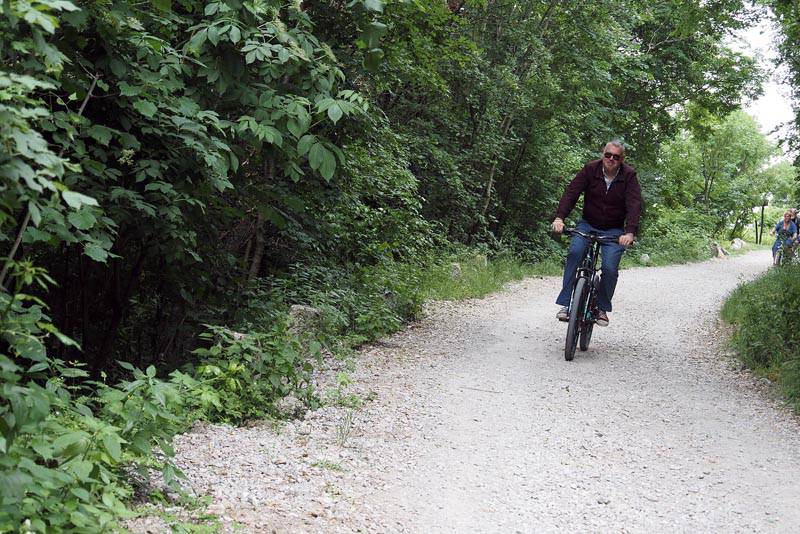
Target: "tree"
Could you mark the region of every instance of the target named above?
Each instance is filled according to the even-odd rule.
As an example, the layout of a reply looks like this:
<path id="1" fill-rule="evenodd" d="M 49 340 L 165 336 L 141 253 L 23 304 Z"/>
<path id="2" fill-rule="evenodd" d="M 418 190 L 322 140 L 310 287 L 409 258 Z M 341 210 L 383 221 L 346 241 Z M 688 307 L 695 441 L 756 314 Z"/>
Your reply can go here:
<path id="1" fill-rule="evenodd" d="M 731 228 L 734 234 L 749 218 L 753 207 L 760 206 L 766 195 L 786 191 L 787 185 L 783 167 L 769 167 L 769 161 L 777 152 L 777 147 L 762 134 L 755 119 L 738 110 L 723 119 L 706 116 L 701 128 L 696 133 L 684 131 L 662 149 L 659 172 L 650 185 L 649 191 L 657 204 L 661 203 L 668 209 L 677 210 L 689 208 L 711 217 L 715 226 L 709 229 L 715 233 L 725 228 Z"/>

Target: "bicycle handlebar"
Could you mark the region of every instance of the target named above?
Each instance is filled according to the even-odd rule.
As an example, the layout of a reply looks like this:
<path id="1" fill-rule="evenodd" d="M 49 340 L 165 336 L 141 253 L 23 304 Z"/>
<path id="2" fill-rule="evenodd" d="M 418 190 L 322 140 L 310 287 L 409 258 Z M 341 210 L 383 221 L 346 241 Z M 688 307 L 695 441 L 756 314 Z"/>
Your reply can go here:
<path id="1" fill-rule="evenodd" d="M 562 234 L 569 235 L 578 235 L 587 239 L 591 241 L 596 241 L 602 243 L 618 243 L 618 237 L 606 236 L 601 236 L 596 234 L 590 233 L 588 234 L 580 231 L 574 228 L 565 228 L 562 232 Z"/>

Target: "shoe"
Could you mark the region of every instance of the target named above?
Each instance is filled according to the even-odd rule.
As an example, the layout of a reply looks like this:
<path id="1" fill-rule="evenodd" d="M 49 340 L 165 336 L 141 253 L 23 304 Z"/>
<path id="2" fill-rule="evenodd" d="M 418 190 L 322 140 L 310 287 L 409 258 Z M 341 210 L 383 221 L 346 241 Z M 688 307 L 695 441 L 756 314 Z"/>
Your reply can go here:
<path id="1" fill-rule="evenodd" d="M 603 327 L 607 327 L 609 323 L 609 320 L 606 312 L 601 310 L 597 310 L 595 314 L 595 321 L 597 325 Z"/>
<path id="2" fill-rule="evenodd" d="M 558 311 L 556 316 L 559 321 L 561 321 L 565 322 L 569 321 L 569 308 L 565 306 Z"/>

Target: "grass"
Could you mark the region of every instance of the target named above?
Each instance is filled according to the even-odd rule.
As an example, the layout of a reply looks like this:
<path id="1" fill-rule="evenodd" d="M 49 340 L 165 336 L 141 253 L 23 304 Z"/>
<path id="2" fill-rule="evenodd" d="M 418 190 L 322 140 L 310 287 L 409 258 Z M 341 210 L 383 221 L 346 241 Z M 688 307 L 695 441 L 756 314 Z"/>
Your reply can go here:
<path id="1" fill-rule="evenodd" d="M 346 447 L 348 442 L 352 435 L 354 430 L 354 423 L 356 412 L 354 409 L 347 409 L 339 422 L 336 426 L 336 442 L 339 447 Z"/>
<path id="2" fill-rule="evenodd" d="M 177 503 L 170 503 L 160 492 L 156 492 L 150 496 L 151 503 L 140 507 L 136 511 L 136 516 L 153 516 L 161 518 L 167 525 L 173 533 L 182 534 L 210 534 L 221 531 L 222 522 L 216 515 L 203 512 L 211 501 L 209 496 L 197 497 L 182 493 Z M 172 507 L 178 505 L 177 509 Z"/>
<path id="3" fill-rule="evenodd" d="M 311 463 L 310 466 L 332 471 L 341 472 L 345 471 L 344 467 L 339 463 L 334 462 L 327 460 L 318 460 Z"/>
<path id="4" fill-rule="evenodd" d="M 511 254 L 503 254 L 488 261 L 484 255 L 466 251 L 459 254 L 440 259 L 416 274 L 419 278 L 418 286 L 425 300 L 460 300 L 470 298 L 480 298 L 502 289 L 507 283 L 535 276 L 559 276 L 563 273 L 564 257 L 550 258 L 534 264 L 524 262 Z M 659 266 L 711 259 L 711 239 L 694 236 L 690 239 L 641 239 L 639 244 L 623 256 L 621 267 L 626 268 L 638 266 Z M 742 254 L 756 249 L 767 248 L 772 244 L 756 245 L 745 241 L 745 247 L 737 251 L 730 251 L 729 246 L 724 248 L 735 255 Z M 649 262 L 642 261 L 642 254 L 649 254 Z"/>
<path id="5" fill-rule="evenodd" d="M 421 273 L 420 288 L 426 300 L 458 300 L 470 298 L 480 298 L 502 289 L 505 284 L 532 276 L 553 275 L 561 274 L 563 267 L 562 261 L 554 259 L 535 264 L 525 263 L 511 255 L 503 255 L 488 262 L 483 254 L 469 255 L 463 254 L 450 258 L 452 261 L 444 261 L 430 267 Z"/>
<path id="6" fill-rule="evenodd" d="M 761 376 L 765 376 L 778 383 L 786 398 L 800 411 L 800 266 L 792 266 L 773 268 L 756 280 L 737 287 L 724 303 L 721 313 L 722 319 L 736 326 L 731 342 L 743 362 Z"/>

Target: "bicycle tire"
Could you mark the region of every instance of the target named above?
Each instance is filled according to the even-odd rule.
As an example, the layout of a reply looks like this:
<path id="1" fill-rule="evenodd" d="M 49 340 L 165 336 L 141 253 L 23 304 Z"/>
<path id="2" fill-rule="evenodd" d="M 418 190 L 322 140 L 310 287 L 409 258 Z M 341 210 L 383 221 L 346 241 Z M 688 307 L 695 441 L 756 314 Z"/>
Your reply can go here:
<path id="1" fill-rule="evenodd" d="M 587 282 L 586 278 L 579 278 L 576 283 L 574 290 L 571 304 L 566 338 L 565 341 L 565 360 L 569 362 L 573 360 L 578 341 L 587 294 Z"/>
<path id="2" fill-rule="evenodd" d="M 594 321 L 585 321 L 580 329 L 579 338 L 579 348 L 582 352 L 588 350 L 593 330 L 594 325 Z"/>

